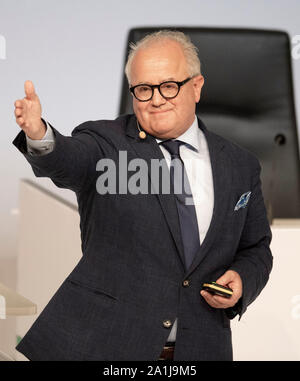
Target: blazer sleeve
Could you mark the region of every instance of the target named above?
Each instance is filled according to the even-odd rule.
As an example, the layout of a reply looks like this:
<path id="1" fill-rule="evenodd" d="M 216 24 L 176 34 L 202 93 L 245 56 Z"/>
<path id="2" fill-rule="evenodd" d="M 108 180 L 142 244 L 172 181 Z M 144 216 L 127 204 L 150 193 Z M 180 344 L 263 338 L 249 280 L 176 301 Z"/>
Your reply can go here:
<path id="1" fill-rule="evenodd" d="M 230 269 L 236 271 L 241 276 L 243 287 L 243 293 L 241 298 L 235 306 L 229 309 L 225 310 L 229 318 L 233 318 L 239 313 L 239 320 L 248 307 L 256 298 L 260 293 L 266 284 L 269 278 L 273 263 L 273 257 L 270 250 L 270 244 L 272 236 L 268 220 L 262 193 L 260 176 L 261 168 L 256 158 L 256 166 L 252 180 L 252 185 L 251 196 L 249 200 L 248 209 L 246 220 L 235 257 Z"/>
<path id="2" fill-rule="evenodd" d="M 94 136 L 88 128 L 88 121 L 73 130 L 72 136 L 64 136 L 60 132 L 50 125 L 53 131 L 55 139 L 54 149 L 50 152 L 44 155 L 31 155 L 27 150 L 26 136 L 23 130 L 19 133 L 13 141 L 13 143 L 24 156 L 31 166 L 36 177 L 49 177 L 55 185 L 61 188 L 69 189 L 75 192 L 81 192 L 83 188 L 88 186 L 96 175 L 96 163 L 104 155 Z"/>

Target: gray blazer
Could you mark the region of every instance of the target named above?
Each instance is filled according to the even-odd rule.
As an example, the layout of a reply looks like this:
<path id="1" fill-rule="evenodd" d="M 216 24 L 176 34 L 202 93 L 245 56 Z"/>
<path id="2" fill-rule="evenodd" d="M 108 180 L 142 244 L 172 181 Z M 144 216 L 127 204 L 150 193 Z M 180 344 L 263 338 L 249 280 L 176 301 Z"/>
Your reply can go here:
<path id="1" fill-rule="evenodd" d="M 139 139 L 135 115 L 125 115 L 114 120 L 88 121 L 75 128 L 71 137 L 64 136 L 54 129 L 56 143 L 53 152 L 43 156 L 32 156 L 27 153 L 25 134 L 22 130 L 12 142 L 24 155 L 37 177 L 49 177 L 58 187 L 72 189 L 76 194 L 79 207 L 83 257 L 59 288 L 16 348 L 31 360 L 157 360 L 168 337 L 174 320 L 178 317 L 178 325 L 174 360 L 232 360 L 232 347 L 230 321 L 236 314 L 242 315 L 259 294 L 267 282 L 272 266 L 272 255 L 269 248 L 271 235 L 261 190 L 259 162 L 251 153 L 208 131 L 200 119 L 199 124 L 207 139 L 211 159 L 214 187 L 214 208 L 210 228 L 189 270 L 184 268 L 184 257 L 176 206 L 174 196 L 167 194 L 100 194 L 96 192 L 96 183 L 100 173 L 96 169 L 96 162 L 102 158 L 112 158 L 117 164 L 120 150 L 127 151 L 128 159 L 143 158 L 149 165 L 152 158 L 164 159 L 163 155 L 154 137 L 149 136 L 144 140 Z M 211 308 L 199 293 L 204 282 L 214 281 L 229 268 L 239 272 L 243 282 L 243 296 L 235 307 L 224 310 Z M 251 194 L 248 204 L 244 207 L 234 210 L 241 195 L 249 190 Z"/>

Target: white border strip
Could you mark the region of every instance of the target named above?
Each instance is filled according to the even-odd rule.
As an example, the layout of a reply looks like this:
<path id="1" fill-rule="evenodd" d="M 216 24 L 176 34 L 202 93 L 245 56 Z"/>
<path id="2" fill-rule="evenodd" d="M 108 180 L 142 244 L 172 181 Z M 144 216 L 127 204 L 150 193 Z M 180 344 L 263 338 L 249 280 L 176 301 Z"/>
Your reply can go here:
<path id="1" fill-rule="evenodd" d="M 2 295 L 0 295 L 0 319 L 6 319 L 6 300 L 4 296 Z"/>

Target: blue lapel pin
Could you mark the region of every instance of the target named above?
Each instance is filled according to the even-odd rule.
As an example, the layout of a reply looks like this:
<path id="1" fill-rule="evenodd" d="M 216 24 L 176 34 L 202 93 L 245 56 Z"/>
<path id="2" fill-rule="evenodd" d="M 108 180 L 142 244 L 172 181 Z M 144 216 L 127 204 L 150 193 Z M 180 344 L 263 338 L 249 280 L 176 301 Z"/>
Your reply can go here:
<path id="1" fill-rule="evenodd" d="M 248 192 L 247 192 L 243 194 L 242 194 L 240 198 L 235 206 L 234 211 L 236 211 L 240 209 L 240 208 L 244 208 L 246 207 L 250 197 L 251 193 L 250 191 Z"/>

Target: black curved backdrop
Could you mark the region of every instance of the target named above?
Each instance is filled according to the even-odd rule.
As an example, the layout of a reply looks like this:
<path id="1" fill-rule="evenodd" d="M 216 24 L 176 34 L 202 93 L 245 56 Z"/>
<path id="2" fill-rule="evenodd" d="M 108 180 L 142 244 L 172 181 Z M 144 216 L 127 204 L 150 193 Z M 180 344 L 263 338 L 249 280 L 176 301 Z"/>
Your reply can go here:
<path id="1" fill-rule="evenodd" d="M 152 28 L 134 28 L 129 33 L 124 65 L 128 54 L 129 42 L 136 42 L 147 34 L 160 29 L 180 30 L 187 34 L 198 48 L 201 62 L 201 70 L 205 80 L 200 101 L 197 105 L 196 112 L 210 130 L 236 143 L 254 153 L 258 158 L 262 166 L 262 186 L 269 218 L 300 218 L 300 175 L 299 152 L 294 102 L 290 44 L 290 39 L 287 33 L 283 31 L 260 30 L 256 29 L 193 28 L 171 27 L 163 26 Z M 132 113 L 132 101 L 125 75 L 124 74 L 119 114 Z"/>

